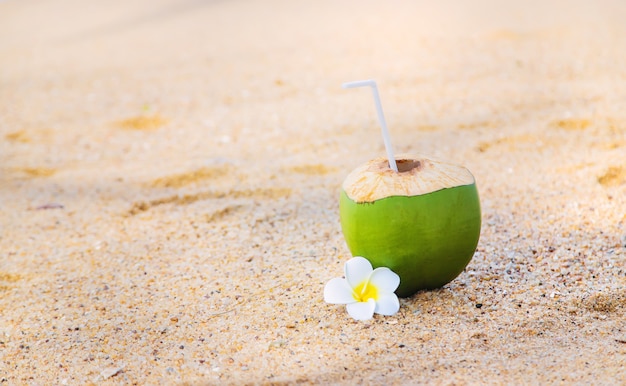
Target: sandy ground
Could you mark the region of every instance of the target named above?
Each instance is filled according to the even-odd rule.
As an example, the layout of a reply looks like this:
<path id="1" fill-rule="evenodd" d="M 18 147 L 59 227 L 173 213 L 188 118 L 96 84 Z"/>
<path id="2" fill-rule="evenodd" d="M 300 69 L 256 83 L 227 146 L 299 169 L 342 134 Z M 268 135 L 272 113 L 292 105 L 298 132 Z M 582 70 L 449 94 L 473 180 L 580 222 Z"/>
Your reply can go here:
<path id="1" fill-rule="evenodd" d="M 90 384 L 617 384 L 626 382 L 626 5 L 621 1 L 405 1 L 111 0 L 106 2 L 11 0 L 0 3 L 0 385 Z M 363 322 L 352 321 L 343 307 L 322 302 L 324 283 L 340 274 L 349 255 L 338 221 L 338 194 L 342 180 L 358 164 L 385 154 L 369 90 L 341 90 L 342 81 L 376 78 L 396 151 L 424 153 L 469 167 L 478 183 L 484 217 L 479 249 L 464 273 L 443 288 L 402 299 L 400 313 Z"/>

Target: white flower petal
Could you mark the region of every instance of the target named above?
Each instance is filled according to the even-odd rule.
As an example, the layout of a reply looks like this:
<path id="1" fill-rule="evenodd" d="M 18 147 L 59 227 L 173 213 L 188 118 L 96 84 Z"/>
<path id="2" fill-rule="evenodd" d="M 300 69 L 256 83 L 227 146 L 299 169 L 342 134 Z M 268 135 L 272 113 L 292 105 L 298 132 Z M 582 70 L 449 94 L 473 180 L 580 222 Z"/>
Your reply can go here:
<path id="1" fill-rule="evenodd" d="M 324 298 L 325 302 L 333 304 L 347 304 L 356 302 L 352 294 L 352 289 L 346 280 L 342 278 L 334 278 L 329 281 L 325 286 L 324 291 Z"/>
<path id="2" fill-rule="evenodd" d="M 376 307 L 374 312 L 383 315 L 393 315 L 398 312 L 400 306 L 398 298 L 394 293 L 387 293 L 379 295 L 378 301 L 376 303 Z"/>
<path id="3" fill-rule="evenodd" d="M 376 303 L 374 299 L 370 299 L 366 302 L 358 302 L 346 305 L 348 313 L 351 317 L 357 320 L 368 320 L 372 318 L 376 307 Z"/>
<path id="4" fill-rule="evenodd" d="M 373 270 L 371 263 L 366 259 L 360 256 L 356 256 L 347 261 L 344 266 L 345 276 L 347 281 L 352 288 L 354 288 L 361 283 L 369 278 Z"/>
<path id="5" fill-rule="evenodd" d="M 370 284 L 375 286 L 378 289 L 379 293 L 393 293 L 398 287 L 400 283 L 400 277 L 395 273 L 389 269 L 385 267 L 379 267 L 374 270 L 370 278 Z"/>

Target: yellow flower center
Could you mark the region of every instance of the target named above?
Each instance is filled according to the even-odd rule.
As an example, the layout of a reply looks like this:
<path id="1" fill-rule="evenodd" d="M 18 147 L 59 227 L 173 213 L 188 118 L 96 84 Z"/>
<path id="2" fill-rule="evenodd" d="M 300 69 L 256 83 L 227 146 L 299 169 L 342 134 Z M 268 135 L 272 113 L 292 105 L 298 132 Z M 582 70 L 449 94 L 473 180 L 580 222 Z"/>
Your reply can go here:
<path id="1" fill-rule="evenodd" d="M 365 280 L 354 288 L 353 295 L 354 299 L 360 302 L 366 302 L 370 299 L 378 300 L 378 289 L 374 286 L 369 283 L 369 280 Z"/>

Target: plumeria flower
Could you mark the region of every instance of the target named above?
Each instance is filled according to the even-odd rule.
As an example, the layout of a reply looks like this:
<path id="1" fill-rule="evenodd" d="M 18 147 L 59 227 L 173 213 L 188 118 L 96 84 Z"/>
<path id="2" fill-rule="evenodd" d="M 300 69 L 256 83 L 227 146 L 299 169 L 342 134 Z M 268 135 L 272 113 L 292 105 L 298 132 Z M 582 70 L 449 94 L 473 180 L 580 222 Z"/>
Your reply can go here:
<path id="1" fill-rule="evenodd" d="M 367 320 L 372 318 L 374 313 L 385 315 L 394 315 L 400 307 L 398 298 L 394 292 L 400 284 L 400 277 L 388 268 L 382 267 L 374 269 L 367 259 L 357 256 L 347 261 L 344 266 L 345 278 L 334 278 L 327 283 L 324 289 L 324 299 L 327 303 L 336 304 L 346 304 L 348 314 L 356 320 Z"/>

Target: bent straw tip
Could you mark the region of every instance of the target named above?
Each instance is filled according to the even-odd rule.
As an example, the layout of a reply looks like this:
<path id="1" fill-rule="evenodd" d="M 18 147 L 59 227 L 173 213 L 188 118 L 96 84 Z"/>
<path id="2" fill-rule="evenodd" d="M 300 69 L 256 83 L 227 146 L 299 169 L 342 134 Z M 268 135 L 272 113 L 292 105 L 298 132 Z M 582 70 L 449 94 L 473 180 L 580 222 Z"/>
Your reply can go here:
<path id="1" fill-rule="evenodd" d="M 347 89 L 347 88 L 351 88 L 367 86 L 376 87 L 376 83 L 373 79 L 369 79 L 367 80 L 362 80 L 356 81 L 346 82 L 342 84 L 342 88 Z"/>

